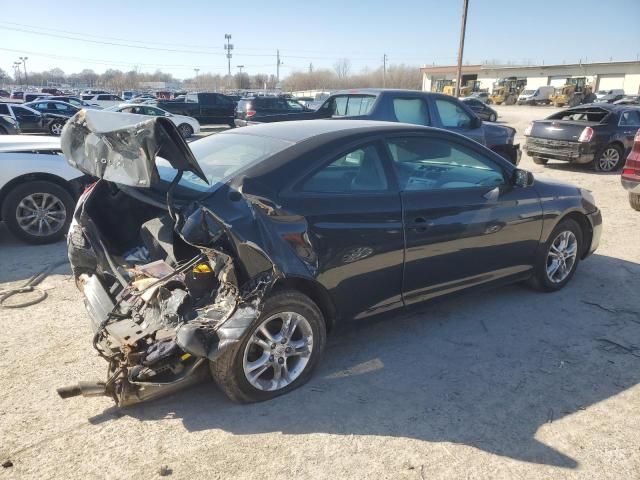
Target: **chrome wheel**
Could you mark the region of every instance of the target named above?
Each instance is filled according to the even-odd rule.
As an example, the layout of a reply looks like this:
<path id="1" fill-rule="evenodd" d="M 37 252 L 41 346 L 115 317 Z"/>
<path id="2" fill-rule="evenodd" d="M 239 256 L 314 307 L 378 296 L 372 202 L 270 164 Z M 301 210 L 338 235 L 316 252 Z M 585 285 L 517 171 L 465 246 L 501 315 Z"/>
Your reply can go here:
<path id="1" fill-rule="evenodd" d="M 616 148 L 612 147 L 607 147 L 598 160 L 598 166 L 601 171 L 610 171 L 615 169 L 619 162 L 620 158 L 620 153 Z"/>
<path id="2" fill-rule="evenodd" d="M 575 234 L 569 230 L 565 230 L 558 235 L 553 241 L 549 249 L 546 265 L 547 278 L 553 283 L 560 283 L 565 280 L 570 273 L 576 261 L 578 249 L 578 243 Z"/>
<path id="3" fill-rule="evenodd" d="M 180 133 L 183 138 L 188 138 L 193 134 L 193 130 L 190 126 L 186 124 L 182 124 L 178 129 Z"/>
<path id="4" fill-rule="evenodd" d="M 64 125 L 60 123 L 56 122 L 52 124 L 50 128 L 51 133 L 56 136 L 60 136 L 62 132 L 63 128 Z"/>
<path id="5" fill-rule="evenodd" d="M 305 317 L 295 312 L 282 312 L 270 316 L 257 327 L 246 345 L 243 357 L 243 369 L 245 377 L 252 386 L 262 391 L 274 391 L 282 389 L 296 380 L 302 373 L 310 360 L 313 347 L 313 335 L 311 325 Z"/>
<path id="6" fill-rule="evenodd" d="M 59 198 L 52 194 L 48 193 L 34 193 L 25 197 L 21 200 L 16 208 L 16 220 L 20 228 L 28 234 L 39 237 L 48 236 L 57 232 L 64 226 L 67 214 L 64 204 Z"/>

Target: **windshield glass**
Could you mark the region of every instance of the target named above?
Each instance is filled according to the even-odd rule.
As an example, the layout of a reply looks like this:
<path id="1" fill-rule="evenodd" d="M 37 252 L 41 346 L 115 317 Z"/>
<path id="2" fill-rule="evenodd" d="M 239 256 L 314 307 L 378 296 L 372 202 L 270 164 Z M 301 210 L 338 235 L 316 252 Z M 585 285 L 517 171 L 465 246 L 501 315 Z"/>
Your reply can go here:
<path id="1" fill-rule="evenodd" d="M 525 90 L 521 93 L 524 95 L 531 95 L 535 93 L 535 91 L 533 90 Z"/>
<path id="2" fill-rule="evenodd" d="M 224 182 L 234 175 L 288 147 L 294 143 L 274 138 L 242 134 L 230 134 L 219 133 L 191 143 L 190 147 L 198 163 L 209 181 L 208 185 L 191 172 L 185 172 L 179 185 L 202 192 L 209 190 L 213 185 Z M 156 163 L 161 179 L 170 182 L 174 177 L 176 172 L 165 159 L 158 157 Z"/>

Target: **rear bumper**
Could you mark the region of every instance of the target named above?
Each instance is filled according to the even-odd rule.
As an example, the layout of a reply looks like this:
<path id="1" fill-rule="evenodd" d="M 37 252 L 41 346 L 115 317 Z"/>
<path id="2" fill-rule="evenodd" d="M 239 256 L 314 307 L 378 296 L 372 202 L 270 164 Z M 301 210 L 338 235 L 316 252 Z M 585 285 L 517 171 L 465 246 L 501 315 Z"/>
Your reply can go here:
<path id="1" fill-rule="evenodd" d="M 594 146 L 587 144 L 582 144 L 575 142 L 562 142 L 567 145 L 559 146 L 550 145 L 544 147 L 537 145 L 532 145 L 527 139 L 527 143 L 524 148 L 530 157 L 534 157 L 564 161 L 579 164 L 585 164 L 593 162 L 596 153 Z"/>
<path id="2" fill-rule="evenodd" d="M 632 193 L 640 195 L 640 176 L 623 175 L 621 178 L 621 183 L 624 189 Z"/>

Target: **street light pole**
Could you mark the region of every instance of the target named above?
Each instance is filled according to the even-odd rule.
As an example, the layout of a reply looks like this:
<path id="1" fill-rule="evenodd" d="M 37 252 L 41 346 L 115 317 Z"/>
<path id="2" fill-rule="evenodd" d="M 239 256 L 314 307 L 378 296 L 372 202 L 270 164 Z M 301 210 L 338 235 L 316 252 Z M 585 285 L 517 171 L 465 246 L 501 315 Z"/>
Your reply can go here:
<path id="1" fill-rule="evenodd" d="M 22 85 L 20 71 L 20 62 L 17 61 L 13 63 L 14 69 L 14 73 L 16 77 L 16 80 L 18 84 Z"/>
<path id="2" fill-rule="evenodd" d="M 25 84 L 28 89 L 28 79 L 26 65 L 26 60 L 28 60 L 28 57 L 24 56 L 26 57 L 20 57 L 18 58 L 22 61 L 24 68 L 25 80 Z"/>
<path id="3" fill-rule="evenodd" d="M 199 68 L 194 68 L 195 76 L 196 89 L 199 90 L 200 90 L 198 78 L 198 74 L 200 70 Z"/>
<path id="4" fill-rule="evenodd" d="M 226 55 L 228 62 L 228 82 L 230 82 L 231 72 L 231 63 L 232 53 L 231 53 L 234 47 L 230 42 L 231 38 L 232 38 L 231 34 L 225 34 L 225 37 L 226 43 L 224 46 L 225 51 L 227 52 Z"/>
<path id="5" fill-rule="evenodd" d="M 462 66 L 464 45 L 466 29 L 466 24 L 468 5 L 468 0 L 463 0 L 463 10 L 461 28 L 459 47 L 458 56 L 456 81 L 455 94 L 456 98 L 460 96 L 460 90 L 462 74 Z"/>

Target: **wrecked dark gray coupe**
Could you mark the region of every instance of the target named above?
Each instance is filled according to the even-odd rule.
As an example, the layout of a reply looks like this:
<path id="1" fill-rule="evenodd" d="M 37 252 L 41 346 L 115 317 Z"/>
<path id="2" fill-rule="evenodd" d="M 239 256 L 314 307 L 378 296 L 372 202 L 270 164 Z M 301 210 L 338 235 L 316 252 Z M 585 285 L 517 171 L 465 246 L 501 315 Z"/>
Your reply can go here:
<path id="1" fill-rule="evenodd" d="M 67 122 L 61 144 L 69 164 L 98 179 L 79 199 L 68 237 L 68 254 L 78 287 L 83 293 L 93 332 L 93 346 L 109 364 L 105 381 L 86 381 L 57 390 L 62 397 L 108 395 L 121 407 L 170 393 L 211 376 L 232 401 L 245 402 L 265 400 L 294 389 L 306 381 L 321 357 L 327 335 L 341 320 L 367 317 L 473 287 L 525 281 L 543 291 L 559 290 L 572 278 L 579 262 L 598 248 L 602 218 L 590 193 L 573 186 L 540 181 L 479 144 L 457 134 L 433 128 L 387 122 L 319 120 L 277 123 L 225 131 L 187 145 L 169 119 L 84 110 Z"/>

